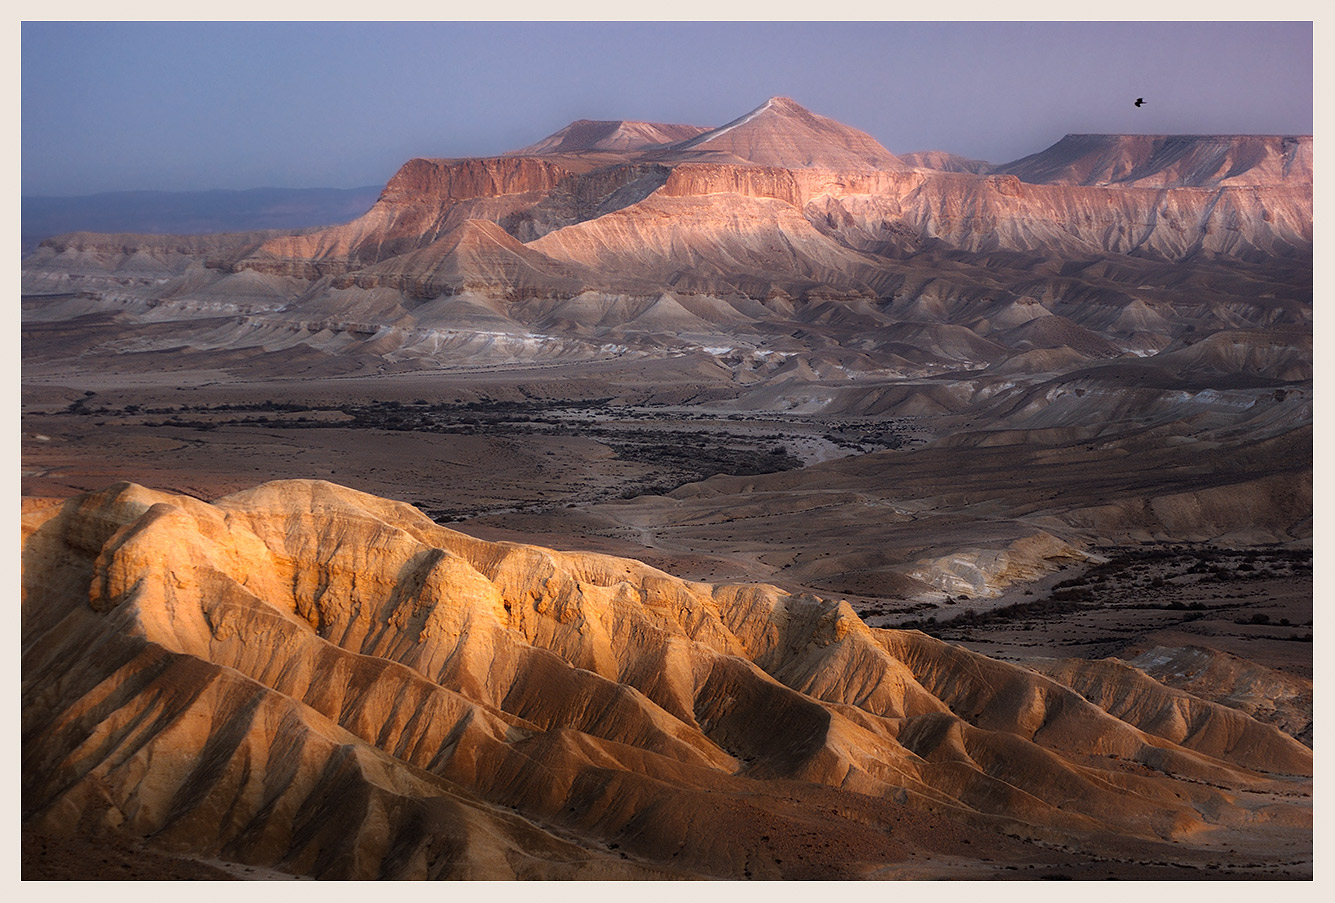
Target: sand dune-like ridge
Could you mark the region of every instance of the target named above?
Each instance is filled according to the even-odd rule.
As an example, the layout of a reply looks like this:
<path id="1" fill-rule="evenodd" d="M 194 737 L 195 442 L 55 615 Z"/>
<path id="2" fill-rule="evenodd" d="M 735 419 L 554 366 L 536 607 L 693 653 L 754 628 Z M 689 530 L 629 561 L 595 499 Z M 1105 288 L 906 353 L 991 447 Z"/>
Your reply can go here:
<path id="1" fill-rule="evenodd" d="M 1247 715 L 1197 700 L 1189 705 L 1195 737 L 1237 732 L 1264 739 L 1265 756 L 1241 755 L 1235 743 L 1190 743 L 1120 691 L 1105 699 L 1088 686 L 1092 670 L 1063 682 L 912 633 L 869 629 L 844 602 L 787 594 L 771 586 L 692 584 L 632 560 L 478 540 L 437 525 L 409 506 L 317 481 L 274 482 L 210 503 L 124 484 L 25 512 L 23 588 L 24 819 L 50 830 L 76 825 L 148 836 L 159 846 L 324 877 L 510 877 L 803 876 L 810 863 L 762 853 L 758 824 L 795 837 L 793 799 L 840 799 L 826 828 L 851 838 L 846 851 L 830 860 L 834 877 L 864 876 L 907 854 L 889 828 L 895 818 L 944 818 L 973 830 L 1005 825 L 1036 837 L 1113 836 L 1145 842 L 1185 840 L 1255 818 L 1301 826 L 1311 750 Z M 1146 699 L 1189 696 L 1138 674 L 1132 688 Z M 746 806 L 759 812 L 746 830 L 734 826 Z M 1280 791 L 1300 794 L 1290 805 L 1262 799 Z"/>

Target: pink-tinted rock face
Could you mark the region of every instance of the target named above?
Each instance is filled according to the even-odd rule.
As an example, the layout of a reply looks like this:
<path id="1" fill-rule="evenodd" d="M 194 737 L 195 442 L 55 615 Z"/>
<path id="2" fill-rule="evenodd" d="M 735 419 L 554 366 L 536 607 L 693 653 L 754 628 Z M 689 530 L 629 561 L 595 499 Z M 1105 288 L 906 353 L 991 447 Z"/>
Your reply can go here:
<path id="1" fill-rule="evenodd" d="M 370 212 L 346 225 L 238 244 L 209 258 L 212 266 L 307 280 L 336 276 L 342 285 L 393 286 L 419 298 L 469 285 L 501 298 L 628 290 L 649 296 L 671 287 L 718 293 L 778 290 L 796 298 L 817 282 L 832 291 L 876 294 L 902 278 L 901 260 L 921 252 L 963 254 L 1016 253 L 1044 258 L 1125 255 L 1168 262 L 1203 256 L 1253 262 L 1311 257 L 1311 136 L 1149 136 L 1069 135 L 1047 150 L 1005 166 L 959 165 L 927 155 L 918 161 L 941 168 L 914 168 L 859 131 L 808 111 L 787 98 L 773 98 L 745 115 L 716 129 L 640 122 L 580 120 L 525 150 L 487 159 L 412 159 L 395 174 Z M 487 252 L 459 251 L 454 235 L 468 224 L 491 223 L 515 241 L 511 247 L 489 240 Z M 79 254 L 128 253 L 119 244 Z"/>
<path id="2" fill-rule="evenodd" d="M 744 116 L 689 140 L 653 152 L 649 157 L 665 161 L 738 163 L 789 168 L 818 168 L 856 171 L 903 169 L 907 167 L 869 135 L 827 118 L 814 114 L 787 98 L 775 97 Z"/>
<path id="3" fill-rule="evenodd" d="M 354 286 L 367 289 L 387 287 L 399 290 L 411 298 L 428 299 L 466 289 L 507 298 L 529 297 L 554 287 L 563 287 L 571 294 L 578 291 L 583 273 L 522 244 L 494 223 L 470 219 L 429 245 L 360 270 L 335 277 L 332 284 L 339 288 Z"/>
<path id="4" fill-rule="evenodd" d="M 595 152 L 618 152 L 622 153 L 640 151 L 687 140 L 709 130 L 698 126 L 630 121 L 606 121 L 578 120 L 537 143 L 507 154 L 517 156 Z"/>
<path id="5" fill-rule="evenodd" d="M 664 181 L 668 170 L 658 165 L 622 165 L 590 169 L 588 162 L 570 158 L 504 157 L 483 159 L 445 160 L 414 159 L 395 174 L 371 211 L 351 223 L 303 235 L 279 237 L 264 243 L 242 266 L 263 272 L 314 278 L 326 275 L 343 275 L 426 247 L 471 220 L 507 224 L 522 240 L 588 216 L 620 191 L 628 202 L 638 199 Z"/>
<path id="6" fill-rule="evenodd" d="M 1278 185 L 1311 187 L 1312 179 L 1312 136 L 1222 135 L 1099 135 L 1071 134 L 1044 151 L 998 167 L 994 171 L 1017 174 L 1026 182 L 1059 185 L 1109 185 L 1162 188 Z"/>
<path id="7" fill-rule="evenodd" d="M 814 279 L 846 287 L 876 287 L 895 269 L 877 255 L 913 253 L 927 245 L 970 253 L 1013 252 L 1065 255 L 1130 254 L 1172 261 L 1201 253 L 1242 259 L 1311 253 L 1311 137 L 1225 136 L 1068 136 L 1049 149 L 1004 167 L 971 166 L 914 169 L 863 133 L 811 113 L 786 98 L 777 98 L 716 130 L 631 122 L 578 122 L 524 151 L 500 158 L 410 161 L 394 176 L 373 210 L 349 225 L 268 241 L 240 266 L 288 276 L 346 275 L 374 266 L 379 274 L 361 278 L 382 284 L 387 275 L 418 293 L 471 281 L 502 294 L 569 290 L 564 277 L 581 268 L 586 288 L 643 283 L 646 291 L 685 274 L 696 287 L 724 291 L 749 279 L 780 286 Z M 421 252 L 468 221 L 491 221 L 542 256 L 537 267 L 485 267 L 472 274 L 464 257 Z M 784 210 L 756 206 L 756 201 L 778 202 Z"/>
<path id="8" fill-rule="evenodd" d="M 489 158 L 456 160 L 414 159 L 405 164 L 388 183 L 381 197 L 381 203 L 414 205 L 428 199 L 444 203 L 460 201 L 478 197 L 491 197 L 535 191 L 550 191 L 571 173 L 557 163 L 531 157 Z"/>
<path id="9" fill-rule="evenodd" d="M 1174 261 L 1197 251 L 1242 257 L 1252 253 L 1292 255 L 1311 251 L 1311 188 L 1249 186 L 1163 190 L 1154 189 L 1025 184 L 1014 176 L 976 176 L 944 173 L 924 175 L 916 189 L 907 192 L 851 195 L 821 199 L 827 216 L 836 207 L 850 225 L 891 234 L 907 230 L 966 251 L 1015 250 L 1063 254 L 1136 253 Z"/>

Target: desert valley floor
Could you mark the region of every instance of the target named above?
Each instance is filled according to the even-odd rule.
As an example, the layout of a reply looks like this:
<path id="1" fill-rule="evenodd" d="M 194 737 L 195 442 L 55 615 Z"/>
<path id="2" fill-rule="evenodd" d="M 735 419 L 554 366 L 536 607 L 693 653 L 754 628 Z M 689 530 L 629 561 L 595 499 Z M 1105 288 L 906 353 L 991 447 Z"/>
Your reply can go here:
<path id="1" fill-rule="evenodd" d="M 83 391 L 28 384 L 24 428 L 24 495 L 60 501 L 122 480 L 210 501 L 272 479 L 322 479 L 388 498 L 402 497 L 448 526 L 479 538 L 625 556 L 691 581 L 764 583 L 816 598 L 845 601 L 868 626 L 916 628 L 999 662 L 1014 662 L 1090 694 L 1161 720 L 1191 702 L 1185 733 L 1210 733 L 1199 712 L 1227 706 L 1311 744 L 1312 555 L 1300 545 L 1168 538 L 1153 520 L 1132 526 L 1137 536 L 1070 543 L 979 511 L 975 500 L 1001 497 L 1016 509 L 1074 507 L 1104 501 L 1106 489 L 1089 485 L 1092 470 L 1115 484 L 1154 480 L 1134 465 L 1122 474 L 1078 449 L 1044 448 L 1047 467 L 1025 469 L 1024 487 L 998 485 L 1020 456 L 981 449 L 931 453 L 933 418 L 788 417 L 764 412 L 734 413 L 651 400 L 661 381 L 609 401 L 575 399 L 548 406 L 505 384 L 412 375 L 179 385 L 177 375 L 140 374 L 88 396 Z M 1264 792 L 1249 788 L 1243 812 L 1258 804 L 1266 815 L 1244 817 L 1183 857 L 1180 840 L 1075 843 L 1011 837 L 1012 831 L 923 821 L 912 854 L 876 851 L 896 863 L 885 877 L 1096 877 L 1301 876 L 1311 869 L 1310 835 L 1287 809 L 1305 810 L 1311 784 L 1273 776 Z M 811 814 L 806 785 L 781 791 L 816 831 L 768 866 L 731 862 L 709 868 L 753 870 L 753 877 L 864 877 L 862 857 L 841 841 L 837 856 L 813 841 L 831 828 Z M 909 553 L 885 554 L 888 546 L 923 549 L 950 592 L 924 592 L 894 566 Z M 893 436 L 907 447 L 876 450 L 874 472 L 851 471 L 863 450 Z M 154 871 L 139 853 L 111 860 L 117 869 Z M 37 834 L 44 850 L 79 840 Z M 953 544 L 954 555 L 926 544 L 928 536 Z M 783 833 L 791 832 L 795 812 L 779 812 Z M 627 874 L 614 870 L 569 873 L 610 878 Z M 576 366 L 567 378 L 588 379 L 588 367 Z M 100 858 L 118 849 L 97 843 Z M 632 388 L 628 373 L 613 384 Z M 897 817 L 929 818 L 910 809 Z"/>

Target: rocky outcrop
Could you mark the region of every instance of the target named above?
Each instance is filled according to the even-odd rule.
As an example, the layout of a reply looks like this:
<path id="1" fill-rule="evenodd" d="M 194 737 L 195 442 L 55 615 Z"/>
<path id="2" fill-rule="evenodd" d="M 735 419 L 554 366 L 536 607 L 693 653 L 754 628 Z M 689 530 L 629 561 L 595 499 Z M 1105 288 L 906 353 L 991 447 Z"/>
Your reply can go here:
<path id="1" fill-rule="evenodd" d="M 722 290 L 737 291 L 748 277 L 758 282 L 772 279 L 777 269 L 784 274 L 784 282 L 791 286 L 819 283 L 865 291 L 873 296 L 880 271 L 872 257 L 830 241 L 807 221 L 796 207 L 773 198 L 738 196 L 722 206 L 709 196 L 655 194 L 637 205 L 548 233 L 528 246 L 554 259 L 578 265 L 594 273 L 633 273 L 649 284 L 674 284 L 679 273 Z"/>
<path id="2" fill-rule="evenodd" d="M 1112 659 L 1093 662 L 1072 660 L 1041 665 L 1045 673 L 1124 721 L 1185 747 L 1253 767 L 1272 768 L 1286 761 L 1302 761 L 1304 757 L 1292 737 L 1270 730 L 1258 730 L 1262 723 L 1237 710 L 1195 697 L 1183 691 L 1166 687 L 1137 668 Z"/>
<path id="3" fill-rule="evenodd" d="M 346 274 L 427 247 L 471 220 L 498 223 L 525 241 L 553 228 L 593 217 L 639 200 L 663 183 L 668 173 L 662 167 L 629 165 L 591 170 L 589 162 L 571 158 L 503 157 L 480 160 L 414 160 L 403 166 L 368 213 L 349 224 L 309 234 L 270 240 L 236 265 L 240 268 L 311 278 Z"/>
<path id="4" fill-rule="evenodd" d="M 1087 668 L 1072 689 L 1057 681 L 911 633 L 868 629 L 845 603 L 758 587 L 688 583 L 631 560 L 481 541 L 436 525 L 413 508 L 320 482 L 269 483 L 211 504 L 123 483 L 58 505 L 27 505 L 23 531 L 23 818 L 44 830 L 114 830 L 150 837 L 163 848 L 325 877 L 625 877 L 802 873 L 800 863 L 766 858 L 755 830 L 731 828 L 737 811 L 753 811 L 781 832 L 793 797 L 837 800 L 829 826 L 865 844 L 889 827 L 884 802 L 968 824 L 1023 825 L 1028 832 L 1188 840 L 1211 824 L 1255 818 L 1302 825 L 1303 809 L 1238 797 L 1238 789 L 1299 788 L 1311 769 L 1311 752 L 1275 729 L 1138 677 L 1130 684 L 1147 702 L 1128 712 L 1121 691 L 1095 692 Z M 1190 713 L 1190 737 L 1164 725 L 1163 706 Z M 1198 739 L 1223 736 L 1252 738 L 1245 744 Z M 871 858 L 905 854 L 881 845 Z"/>

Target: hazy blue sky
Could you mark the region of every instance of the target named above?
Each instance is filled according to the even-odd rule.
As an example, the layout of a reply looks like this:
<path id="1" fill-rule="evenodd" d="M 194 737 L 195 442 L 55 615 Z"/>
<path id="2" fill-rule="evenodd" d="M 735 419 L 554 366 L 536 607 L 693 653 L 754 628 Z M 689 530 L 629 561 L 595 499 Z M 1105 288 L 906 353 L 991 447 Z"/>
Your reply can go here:
<path id="1" fill-rule="evenodd" d="M 76 194 L 118 190 L 280 187 L 352 187 L 383 184 L 409 157 L 494 155 L 534 142 L 577 118 L 632 119 L 720 126 L 776 95 L 788 95 L 813 111 L 869 132 L 893 152 L 939 149 L 1000 163 L 1040 150 L 1069 132 L 1196 133 L 1311 133 L 1313 113 L 1312 30 L 1311 23 L 899 23 L 579 23 L 39 23 L 22 25 L 22 187 L 24 194 Z"/>

